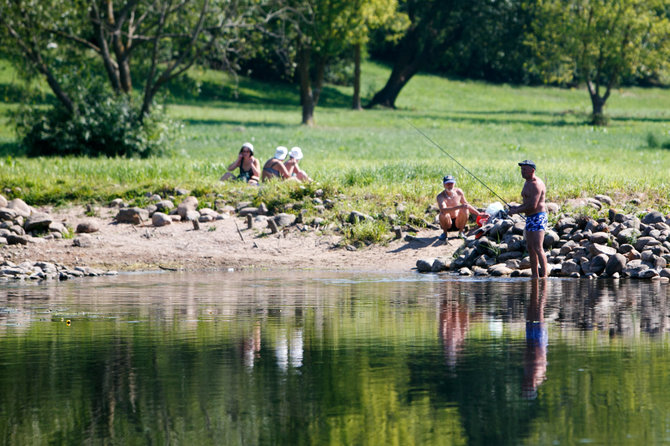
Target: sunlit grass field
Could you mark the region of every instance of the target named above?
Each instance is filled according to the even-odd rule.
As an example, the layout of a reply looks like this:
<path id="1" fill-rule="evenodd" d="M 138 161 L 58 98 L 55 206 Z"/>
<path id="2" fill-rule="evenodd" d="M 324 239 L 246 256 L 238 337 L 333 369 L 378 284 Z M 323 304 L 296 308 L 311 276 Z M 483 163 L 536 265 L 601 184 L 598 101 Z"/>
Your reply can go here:
<path id="1" fill-rule="evenodd" d="M 170 191 L 177 187 L 193 190 L 198 194 L 219 193 L 232 199 L 255 197 L 259 188 L 218 182 L 245 140 L 253 143 L 262 162 L 271 157 L 277 145 L 300 146 L 306 156 L 300 165 L 325 189 L 351 197 L 353 202 L 387 203 L 406 201 L 420 207 L 432 202 L 442 187 L 441 176 L 452 173 L 472 203 L 482 206 L 500 199 L 411 126 L 416 126 L 506 201 L 518 200 L 522 182 L 516 162 L 529 158 L 538 164 L 537 174 L 548 184 L 548 198 L 552 200 L 602 193 L 621 198 L 639 194 L 648 206 L 666 207 L 670 190 L 670 150 L 661 147 L 670 140 L 670 89 L 627 88 L 614 91 L 605 108 L 611 123 L 603 129 L 586 125 L 591 103 L 585 90 L 499 85 L 422 75 L 414 77 L 398 96 L 397 109 L 349 110 L 351 88 L 330 85 L 324 90 L 315 114 L 315 128 L 302 127 L 297 85 L 265 84 L 242 78 L 237 82 L 216 71 L 192 70 L 189 80 L 173 86 L 166 96 L 168 116 L 183 126 L 181 139 L 175 143 L 173 155 L 163 158 L 143 159 L 31 159 L 21 156 L 7 113 L 18 106 L 20 84 L 7 64 L 0 66 L 0 146 L 0 187 L 34 204 L 105 201 L 118 196 L 134 198 L 149 192 Z M 369 97 L 385 84 L 390 68 L 369 62 L 363 68 L 363 94 Z M 649 136 L 662 144 L 650 148 Z"/>

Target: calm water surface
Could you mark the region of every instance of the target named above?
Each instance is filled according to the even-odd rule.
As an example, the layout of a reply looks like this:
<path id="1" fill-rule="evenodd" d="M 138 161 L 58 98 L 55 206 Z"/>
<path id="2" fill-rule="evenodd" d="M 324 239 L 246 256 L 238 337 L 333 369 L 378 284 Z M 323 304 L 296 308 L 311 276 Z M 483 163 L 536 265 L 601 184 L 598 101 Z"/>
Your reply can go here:
<path id="1" fill-rule="evenodd" d="M 450 276 L 331 273 L 220 272 L 177 274 L 143 274 L 44 284 L 0 284 L 0 436 L 4 444 L 265 444 L 422 445 L 441 444 L 657 444 L 670 442 L 670 361 L 668 285 L 652 282 L 549 280 L 539 284 L 530 280 L 462 281 Z"/>

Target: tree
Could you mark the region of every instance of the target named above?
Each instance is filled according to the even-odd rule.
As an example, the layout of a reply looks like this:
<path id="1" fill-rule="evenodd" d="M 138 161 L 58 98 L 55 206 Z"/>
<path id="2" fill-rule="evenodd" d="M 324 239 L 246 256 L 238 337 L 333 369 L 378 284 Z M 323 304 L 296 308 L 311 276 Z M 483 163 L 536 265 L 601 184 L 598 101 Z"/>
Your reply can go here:
<path id="1" fill-rule="evenodd" d="M 296 17 L 293 21 L 296 34 L 296 71 L 300 86 L 300 100 L 302 108 L 302 124 L 310 126 L 314 125 L 314 110 L 318 103 L 324 81 L 324 76 L 327 65 L 335 57 L 343 52 L 346 45 L 346 20 L 348 16 L 349 0 L 299 0 L 297 6 L 293 9 Z"/>
<path id="2" fill-rule="evenodd" d="M 216 49 L 226 52 L 235 52 L 244 49 L 243 31 L 265 22 L 279 12 L 264 15 L 261 0 L 24 0 L 0 0 L 0 32 L 11 45 L 5 45 L 4 50 L 13 60 L 22 62 L 26 75 L 42 75 L 67 114 L 75 116 L 84 105 L 78 102 L 83 96 L 75 93 L 83 81 L 79 76 L 81 71 L 72 68 L 86 66 L 86 76 L 105 78 L 116 97 L 131 97 L 137 84 L 141 85 L 141 101 L 134 119 L 141 124 L 150 113 L 157 93 L 170 81 L 181 75 L 205 55 Z"/>
<path id="3" fill-rule="evenodd" d="M 361 59 L 362 49 L 369 41 L 371 31 L 381 28 L 385 30 L 385 38 L 390 41 L 394 41 L 400 38 L 409 25 L 409 19 L 406 14 L 399 12 L 397 0 L 351 0 L 349 12 L 350 16 L 347 22 L 349 26 L 348 39 L 352 44 L 354 52 L 354 91 L 352 103 L 352 108 L 356 110 L 362 109 L 360 98 Z"/>
<path id="4" fill-rule="evenodd" d="M 392 71 L 386 85 L 376 93 L 367 107 L 378 105 L 394 108 L 396 100 L 401 90 L 420 69 L 445 52 L 447 48 L 460 38 L 465 29 L 466 18 L 469 14 L 475 2 L 463 2 L 456 0 L 406 0 L 403 6 L 410 20 L 411 24 L 396 48 Z"/>
<path id="5" fill-rule="evenodd" d="M 539 0 L 533 8 L 535 17 L 527 41 L 535 55 L 534 69 L 541 74 L 546 81 L 564 83 L 576 81 L 585 82 L 592 104 L 591 122 L 598 125 L 605 124 L 604 107 L 613 87 L 617 85 L 623 77 L 638 74 L 647 74 L 667 66 L 670 59 L 670 24 L 667 0 Z"/>

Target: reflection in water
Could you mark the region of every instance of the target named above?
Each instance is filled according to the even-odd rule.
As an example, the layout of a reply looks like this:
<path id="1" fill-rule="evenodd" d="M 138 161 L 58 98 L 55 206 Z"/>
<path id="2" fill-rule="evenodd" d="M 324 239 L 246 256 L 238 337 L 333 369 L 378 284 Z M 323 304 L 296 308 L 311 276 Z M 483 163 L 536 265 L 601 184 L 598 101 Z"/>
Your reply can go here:
<path id="1" fill-rule="evenodd" d="M 660 443 L 668 440 L 670 400 L 667 372 L 670 368 L 668 287 L 660 283 L 599 280 L 508 280 L 461 281 L 451 276 L 380 276 L 309 272 L 278 281 L 268 271 L 234 274 L 204 274 L 144 275 L 0 288 L 0 438 L 11 444 L 66 443 L 329 444 L 491 444 Z"/>
<path id="2" fill-rule="evenodd" d="M 526 319 L 526 333 L 525 331 L 526 345 L 524 355 L 524 374 L 522 386 L 522 397 L 526 399 L 535 399 L 537 396 L 537 389 L 546 380 L 548 334 L 544 318 L 544 308 L 547 296 L 546 293 L 547 279 L 532 279 Z"/>
<path id="3" fill-rule="evenodd" d="M 469 315 L 467 303 L 464 299 L 454 299 L 452 295 L 454 288 L 448 287 L 445 291 L 445 295 L 441 298 L 440 305 L 439 319 L 440 327 L 439 333 L 444 349 L 447 366 L 453 369 L 457 362 L 457 358 L 463 347 L 468 330 L 469 320 Z"/>
<path id="4" fill-rule="evenodd" d="M 302 330 L 296 329 L 291 334 L 290 339 L 287 339 L 287 333 L 283 331 L 277 335 L 275 351 L 277 364 L 280 370 L 284 372 L 288 370 L 289 366 L 296 369 L 302 365 L 303 349 Z"/>

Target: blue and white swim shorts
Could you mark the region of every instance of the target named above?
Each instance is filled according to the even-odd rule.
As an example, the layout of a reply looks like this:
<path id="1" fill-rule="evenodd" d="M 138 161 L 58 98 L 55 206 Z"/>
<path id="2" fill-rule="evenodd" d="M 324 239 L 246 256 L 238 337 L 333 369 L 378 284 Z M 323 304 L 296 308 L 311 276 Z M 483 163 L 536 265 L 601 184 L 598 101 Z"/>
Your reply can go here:
<path id="1" fill-rule="evenodd" d="M 526 217 L 526 221 L 525 230 L 531 232 L 546 231 L 548 223 L 547 214 L 546 212 L 540 212 Z"/>

